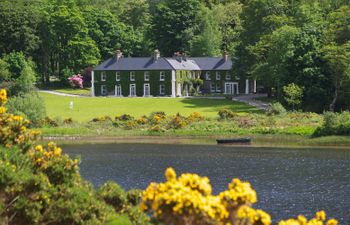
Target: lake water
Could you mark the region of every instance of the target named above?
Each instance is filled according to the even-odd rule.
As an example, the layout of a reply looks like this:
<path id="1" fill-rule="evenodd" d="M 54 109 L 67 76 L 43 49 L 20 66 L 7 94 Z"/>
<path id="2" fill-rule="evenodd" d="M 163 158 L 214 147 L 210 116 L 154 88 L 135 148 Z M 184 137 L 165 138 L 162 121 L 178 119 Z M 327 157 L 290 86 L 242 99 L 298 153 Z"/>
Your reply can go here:
<path id="1" fill-rule="evenodd" d="M 133 144 L 89 144 L 85 145 L 64 145 L 64 151 L 72 156 L 80 155 L 82 160 L 80 167 L 82 176 L 97 186 L 109 180 L 114 180 L 126 189 L 138 188 L 145 189 L 151 181 L 159 182 L 164 180 L 164 170 L 168 167 L 174 167 L 177 173 L 190 172 L 209 177 L 215 194 L 226 189 L 232 178 L 238 178 L 249 181 L 258 194 L 258 202 L 255 206 L 269 212 L 275 222 L 279 220 L 303 214 L 310 218 L 319 210 L 326 210 L 329 216 L 337 218 L 345 225 L 350 224 L 350 149 L 292 149 L 236 147 L 189 145 Z"/>

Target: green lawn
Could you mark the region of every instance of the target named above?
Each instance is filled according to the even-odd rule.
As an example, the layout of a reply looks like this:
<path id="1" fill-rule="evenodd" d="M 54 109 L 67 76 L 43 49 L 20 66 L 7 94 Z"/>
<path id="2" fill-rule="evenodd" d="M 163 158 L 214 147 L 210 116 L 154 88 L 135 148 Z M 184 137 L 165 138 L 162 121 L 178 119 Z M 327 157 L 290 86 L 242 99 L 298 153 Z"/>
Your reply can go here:
<path id="1" fill-rule="evenodd" d="M 70 117 L 77 121 L 88 121 L 95 117 L 107 115 L 113 117 L 118 114 L 129 114 L 136 117 L 144 115 L 148 115 L 152 112 L 157 111 L 163 111 L 168 114 L 174 114 L 179 113 L 183 115 L 188 115 L 193 112 L 200 112 L 206 117 L 217 117 L 217 112 L 222 108 L 227 108 L 237 112 L 262 112 L 256 108 L 243 103 L 234 102 L 229 100 L 209 99 L 158 98 L 108 98 L 98 97 L 94 98 L 88 97 L 84 98 L 70 97 L 65 97 L 43 93 L 39 94 L 44 98 L 48 116 L 53 117 L 68 118 Z M 71 101 L 75 104 L 72 110 L 69 105 Z"/>

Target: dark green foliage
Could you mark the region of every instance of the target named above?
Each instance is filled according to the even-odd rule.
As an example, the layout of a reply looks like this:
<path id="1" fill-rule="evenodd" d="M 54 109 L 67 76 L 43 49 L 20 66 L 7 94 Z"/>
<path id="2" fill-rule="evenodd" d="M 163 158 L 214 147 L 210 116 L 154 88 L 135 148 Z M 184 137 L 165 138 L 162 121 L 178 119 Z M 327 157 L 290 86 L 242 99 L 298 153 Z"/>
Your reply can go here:
<path id="1" fill-rule="evenodd" d="M 33 92 L 30 93 L 21 95 L 10 98 L 7 104 L 8 110 L 11 113 L 18 115 L 22 115 L 29 120 L 35 125 L 38 125 L 41 119 L 42 121 L 46 115 L 46 111 L 44 101 L 37 93 Z"/>
<path id="2" fill-rule="evenodd" d="M 319 137 L 319 136 L 340 135 L 350 135 L 350 112 L 346 111 L 341 113 L 336 113 L 328 112 L 324 114 L 324 120 L 323 125 L 317 128 L 314 133 L 313 136 Z"/>
<path id="3" fill-rule="evenodd" d="M 128 203 L 132 205 L 133 206 L 137 206 L 141 201 L 142 194 L 142 190 L 138 189 L 132 189 L 127 192 L 127 199 Z"/>
<path id="4" fill-rule="evenodd" d="M 188 51 L 189 47 L 189 42 L 194 36 L 193 32 L 196 25 L 195 23 L 196 15 L 199 10 L 200 5 L 199 0 L 164 0 L 166 1 L 161 1 L 155 6 L 155 10 L 152 19 L 152 28 L 153 40 L 156 46 L 162 51 L 165 56 L 172 56 L 174 52 L 181 51 Z"/>
<path id="5" fill-rule="evenodd" d="M 108 204 L 112 206 L 117 212 L 122 210 L 127 204 L 127 196 L 124 190 L 117 184 L 113 182 L 109 181 L 101 186 L 98 190 L 97 192 L 98 196 L 102 199 Z"/>

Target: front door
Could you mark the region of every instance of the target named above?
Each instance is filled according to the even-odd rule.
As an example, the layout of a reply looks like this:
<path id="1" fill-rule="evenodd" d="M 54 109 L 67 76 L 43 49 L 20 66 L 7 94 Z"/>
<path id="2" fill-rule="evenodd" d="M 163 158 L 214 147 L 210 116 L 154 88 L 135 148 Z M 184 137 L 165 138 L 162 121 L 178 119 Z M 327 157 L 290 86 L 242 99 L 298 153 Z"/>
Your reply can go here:
<path id="1" fill-rule="evenodd" d="M 144 84 L 144 97 L 149 97 L 150 95 L 150 84 Z"/>
<path id="2" fill-rule="evenodd" d="M 136 96 L 136 85 L 134 84 L 130 84 L 130 95 L 128 96 L 132 97 Z"/>
<path id="3" fill-rule="evenodd" d="M 238 85 L 238 83 L 234 82 L 226 82 L 225 85 L 225 94 L 233 95 L 235 94 L 239 94 Z"/>
<path id="4" fill-rule="evenodd" d="M 225 94 L 231 94 L 232 95 L 234 91 L 233 83 L 225 83 Z"/>

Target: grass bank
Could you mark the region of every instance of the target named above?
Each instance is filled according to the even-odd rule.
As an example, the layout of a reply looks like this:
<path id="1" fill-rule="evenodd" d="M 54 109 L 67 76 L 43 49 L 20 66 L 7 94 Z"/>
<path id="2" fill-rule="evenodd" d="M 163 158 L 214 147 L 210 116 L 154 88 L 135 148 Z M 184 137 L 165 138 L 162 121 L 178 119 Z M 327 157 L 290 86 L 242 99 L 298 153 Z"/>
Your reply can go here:
<path id="1" fill-rule="evenodd" d="M 108 116 L 113 117 L 118 114 L 129 114 L 135 117 L 139 117 L 143 115 L 148 115 L 152 112 L 158 111 L 162 111 L 168 114 L 175 114 L 179 112 L 183 115 L 188 115 L 194 112 L 200 112 L 204 117 L 213 118 L 217 116 L 217 112 L 222 108 L 226 108 L 236 112 L 258 113 L 262 111 L 250 105 L 225 99 L 204 99 L 182 98 L 132 98 L 94 97 L 85 98 L 60 96 L 44 93 L 39 93 L 45 99 L 46 110 L 49 117 L 72 118 L 73 120 L 81 122 L 88 121 L 95 117 L 104 116 Z M 70 104 L 71 100 L 74 103 L 73 109 L 70 109 Z"/>

